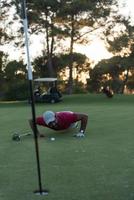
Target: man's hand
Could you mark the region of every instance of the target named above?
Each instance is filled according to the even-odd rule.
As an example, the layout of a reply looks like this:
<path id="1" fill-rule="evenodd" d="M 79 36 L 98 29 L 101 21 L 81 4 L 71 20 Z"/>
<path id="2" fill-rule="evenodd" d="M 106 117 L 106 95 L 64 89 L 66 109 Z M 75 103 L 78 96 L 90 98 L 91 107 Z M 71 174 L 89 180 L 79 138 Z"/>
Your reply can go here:
<path id="1" fill-rule="evenodd" d="M 78 133 L 74 135 L 74 137 L 81 138 L 85 137 L 85 134 L 84 133 L 80 131 L 79 133 L 78 131 Z"/>

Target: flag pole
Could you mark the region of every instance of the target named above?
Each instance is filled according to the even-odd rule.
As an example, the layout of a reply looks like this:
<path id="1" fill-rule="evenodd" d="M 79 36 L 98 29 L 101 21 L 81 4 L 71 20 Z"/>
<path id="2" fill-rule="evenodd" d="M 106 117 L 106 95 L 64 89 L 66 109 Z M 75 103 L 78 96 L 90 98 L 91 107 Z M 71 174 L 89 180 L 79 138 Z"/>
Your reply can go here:
<path id="1" fill-rule="evenodd" d="M 38 180 L 39 190 L 35 190 L 34 193 L 40 195 L 46 195 L 48 194 L 48 190 L 42 188 L 41 171 L 40 162 L 39 151 L 38 138 L 37 131 L 36 118 L 35 109 L 35 105 L 33 91 L 33 77 L 31 64 L 30 59 L 29 49 L 28 34 L 28 24 L 27 20 L 26 5 L 26 0 L 21 0 L 21 7 L 22 13 L 23 25 L 25 37 L 25 43 L 27 59 L 27 63 L 28 77 L 29 83 L 31 106 L 32 113 L 33 127 L 34 138 L 35 144 L 35 148 L 36 156 L 37 166 Z"/>

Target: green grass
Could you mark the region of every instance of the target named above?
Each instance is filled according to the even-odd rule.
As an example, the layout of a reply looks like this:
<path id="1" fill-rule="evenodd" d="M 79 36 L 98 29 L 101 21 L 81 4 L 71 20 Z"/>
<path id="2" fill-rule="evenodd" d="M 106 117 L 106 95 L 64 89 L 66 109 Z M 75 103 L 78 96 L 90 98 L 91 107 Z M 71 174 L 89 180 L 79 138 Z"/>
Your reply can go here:
<path id="1" fill-rule="evenodd" d="M 36 104 L 36 115 L 40 114 L 46 110 L 52 110 L 56 111 L 63 110 L 69 110 L 87 113 L 89 116 L 89 120 L 86 132 L 86 137 L 83 139 L 77 139 L 72 137 L 73 131 L 66 134 L 60 134 L 51 130 L 40 128 L 41 131 L 46 133 L 48 139 L 39 139 L 40 160 L 41 166 L 43 188 L 47 188 L 51 191 L 47 197 L 33 195 L 33 190 L 38 189 L 38 183 L 34 142 L 33 137 L 24 138 L 19 142 L 11 141 L 12 135 L 15 131 L 21 132 L 30 131 L 28 120 L 31 116 L 31 107 L 25 102 L 20 102 L 0 103 L 1 116 L 0 125 L 0 133 L 1 137 L 0 142 L 0 200 L 41 200 L 45 199 L 50 200 L 134 200 L 134 95 L 130 96 L 115 95 L 113 99 L 109 99 L 102 95 L 88 95 L 84 94 L 82 95 L 65 96 L 63 102 L 56 104 Z M 56 141 L 50 141 L 49 137 L 55 137 Z"/>

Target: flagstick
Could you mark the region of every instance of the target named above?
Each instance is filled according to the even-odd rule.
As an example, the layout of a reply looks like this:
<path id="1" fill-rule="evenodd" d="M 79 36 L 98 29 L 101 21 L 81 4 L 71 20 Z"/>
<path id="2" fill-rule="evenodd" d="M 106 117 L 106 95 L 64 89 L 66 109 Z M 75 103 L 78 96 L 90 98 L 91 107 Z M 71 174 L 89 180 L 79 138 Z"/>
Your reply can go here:
<path id="1" fill-rule="evenodd" d="M 39 190 L 34 191 L 35 194 L 42 195 L 46 195 L 48 194 L 48 190 L 44 190 L 42 189 L 41 172 L 40 166 L 39 149 L 38 144 L 37 127 L 36 122 L 35 105 L 33 93 L 33 80 L 32 69 L 30 61 L 29 49 L 28 38 L 28 28 L 27 21 L 26 6 L 26 2 L 25 0 L 21 0 L 22 12 L 23 23 L 25 36 L 25 42 L 27 58 L 28 75 L 29 85 L 30 90 L 31 106 L 32 111 L 33 125 L 34 138 L 35 144 L 36 157 L 37 161 L 37 166 L 38 178 Z"/>

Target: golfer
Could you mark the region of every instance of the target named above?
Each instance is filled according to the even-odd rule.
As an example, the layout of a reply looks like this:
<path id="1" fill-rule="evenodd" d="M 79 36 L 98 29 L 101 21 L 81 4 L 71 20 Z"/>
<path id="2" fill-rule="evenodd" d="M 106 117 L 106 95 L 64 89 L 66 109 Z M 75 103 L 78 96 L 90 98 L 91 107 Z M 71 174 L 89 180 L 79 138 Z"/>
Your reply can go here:
<path id="1" fill-rule="evenodd" d="M 78 132 L 73 136 L 80 137 L 84 137 L 85 135 L 85 130 L 87 125 L 88 117 L 86 114 L 77 113 L 77 112 L 66 111 L 56 112 L 51 111 L 47 111 L 43 113 L 43 115 L 36 118 L 36 124 L 40 126 L 42 126 L 58 131 L 62 130 L 66 130 L 70 128 L 77 128 L 78 124 L 79 121 L 80 123 L 80 128 Z M 33 122 L 30 118 L 29 122 L 32 129 L 33 131 Z M 37 128 L 37 134 L 41 137 L 45 136 L 41 134 L 40 134 Z"/>

